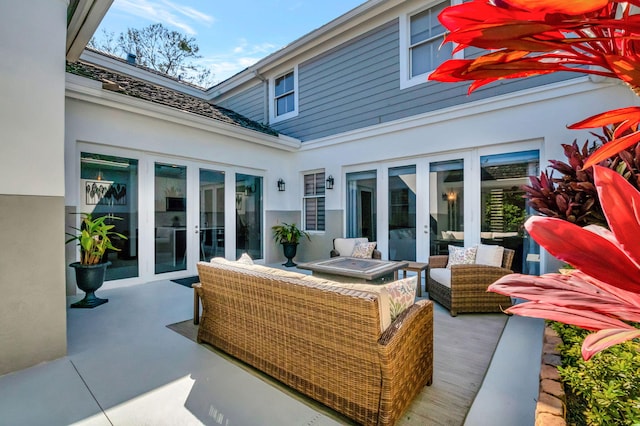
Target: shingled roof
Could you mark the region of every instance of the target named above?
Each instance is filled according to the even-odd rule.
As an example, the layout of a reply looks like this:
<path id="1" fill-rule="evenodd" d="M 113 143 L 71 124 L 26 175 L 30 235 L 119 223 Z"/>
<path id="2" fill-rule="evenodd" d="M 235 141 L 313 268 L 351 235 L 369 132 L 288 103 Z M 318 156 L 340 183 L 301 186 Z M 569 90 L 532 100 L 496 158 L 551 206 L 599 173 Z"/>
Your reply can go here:
<path id="1" fill-rule="evenodd" d="M 211 104 L 205 100 L 120 73 L 79 60 L 74 63 L 67 62 L 66 72 L 78 75 L 102 82 L 104 89 L 149 101 L 203 116 L 211 119 L 274 136 L 278 136 L 278 132 L 266 125 L 254 121 L 231 110 Z"/>

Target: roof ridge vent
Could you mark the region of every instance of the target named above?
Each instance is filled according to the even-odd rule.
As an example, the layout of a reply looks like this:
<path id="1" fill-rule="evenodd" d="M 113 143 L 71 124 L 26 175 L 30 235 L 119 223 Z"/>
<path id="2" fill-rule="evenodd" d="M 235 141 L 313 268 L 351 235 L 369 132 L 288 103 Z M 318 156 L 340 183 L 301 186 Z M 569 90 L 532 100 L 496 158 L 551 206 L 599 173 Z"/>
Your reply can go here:
<path id="1" fill-rule="evenodd" d="M 137 56 L 136 55 L 132 53 L 128 53 L 127 55 L 126 62 L 132 65 L 136 65 L 136 60 Z"/>

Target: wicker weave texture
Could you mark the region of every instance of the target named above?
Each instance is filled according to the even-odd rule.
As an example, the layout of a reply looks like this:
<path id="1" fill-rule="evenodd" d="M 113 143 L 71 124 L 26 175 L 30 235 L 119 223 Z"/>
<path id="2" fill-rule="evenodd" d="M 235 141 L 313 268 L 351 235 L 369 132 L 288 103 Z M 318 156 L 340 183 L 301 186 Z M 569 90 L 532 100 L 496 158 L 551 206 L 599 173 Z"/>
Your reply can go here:
<path id="1" fill-rule="evenodd" d="M 512 305 L 512 301 L 510 297 L 487 291 L 488 286 L 501 277 L 512 273 L 511 266 L 515 252 L 510 249 L 504 249 L 502 267 L 495 267 L 484 265 L 452 265 L 451 270 L 451 287 L 445 286 L 431 278 L 429 270 L 427 272 L 427 290 L 429 294 L 429 298 L 435 300 L 450 311 L 452 316 L 463 313 L 501 312 Z M 445 268 L 448 256 L 431 256 L 429 262 L 429 268 Z"/>
<path id="2" fill-rule="evenodd" d="M 381 336 L 376 295 L 337 287 L 314 284 L 258 272 L 237 270 L 229 266 L 200 262 L 198 266 L 201 284 L 199 291 L 202 299 L 203 309 L 198 335 L 199 341 L 208 343 L 251 365 L 304 394 L 330 407 L 361 424 L 373 425 L 394 424 L 423 386 L 433 379 L 433 315 L 431 303 L 425 301 L 413 306 L 402 315 Z"/>

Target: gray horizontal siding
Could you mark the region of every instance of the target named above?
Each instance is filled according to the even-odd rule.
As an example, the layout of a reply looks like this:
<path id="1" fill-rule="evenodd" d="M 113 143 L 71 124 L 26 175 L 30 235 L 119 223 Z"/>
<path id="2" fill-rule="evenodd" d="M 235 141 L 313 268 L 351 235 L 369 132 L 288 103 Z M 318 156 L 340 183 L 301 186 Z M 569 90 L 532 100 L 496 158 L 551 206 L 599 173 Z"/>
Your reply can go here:
<path id="1" fill-rule="evenodd" d="M 399 20 L 395 19 L 379 27 L 298 65 L 298 87 L 299 104 L 297 116 L 271 125 L 278 132 L 306 141 L 404 118 L 437 110 L 579 76 L 578 74 L 560 73 L 526 79 L 506 80 L 484 86 L 468 96 L 468 82 L 458 84 L 430 82 L 400 90 L 399 36 Z M 267 95 L 263 84 L 258 84 L 218 104 L 237 112 L 257 122 L 265 123 L 269 120 L 265 115 L 264 107 Z M 469 48 L 465 50 L 466 57 L 473 58 L 485 53 L 481 49 Z"/>
<path id="2" fill-rule="evenodd" d="M 230 109 L 256 122 L 266 124 L 268 119 L 264 116 L 265 95 L 266 97 L 264 85 L 260 83 L 221 102 L 216 102 L 216 105 Z"/>
<path id="3" fill-rule="evenodd" d="M 277 131 L 305 141 L 311 140 L 457 105 L 567 79 L 576 76 L 568 73 L 561 73 L 527 79 L 505 80 L 479 89 L 467 97 L 468 83 L 452 84 L 448 83 L 428 82 L 400 91 L 399 40 L 399 25 L 396 19 L 342 45 L 299 65 L 299 113 L 296 117 L 271 125 Z M 482 53 L 479 49 L 469 49 L 465 54 L 474 57 Z"/>

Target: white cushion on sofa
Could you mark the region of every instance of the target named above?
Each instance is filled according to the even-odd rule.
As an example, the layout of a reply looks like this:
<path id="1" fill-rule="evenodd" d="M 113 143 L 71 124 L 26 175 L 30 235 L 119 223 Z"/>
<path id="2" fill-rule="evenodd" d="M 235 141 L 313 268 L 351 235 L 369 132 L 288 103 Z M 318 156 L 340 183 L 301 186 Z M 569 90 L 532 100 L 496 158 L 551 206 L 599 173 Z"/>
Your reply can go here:
<path id="1" fill-rule="evenodd" d="M 432 279 L 445 286 L 451 288 L 451 270 L 446 268 L 432 268 L 429 272 Z"/>
<path id="2" fill-rule="evenodd" d="M 216 263 L 234 267 L 238 269 L 257 272 L 265 274 L 269 274 L 280 277 L 299 279 L 306 277 L 307 275 L 302 273 L 279 269 L 257 264 L 249 264 L 237 261 L 231 261 L 221 257 L 216 257 L 211 259 L 210 263 Z"/>
<path id="3" fill-rule="evenodd" d="M 338 252 L 340 256 L 351 256 L 355 247 L 356 243 L 367 243 L 369 238 L 336 238 L 334 241 L 334 249 Z"/>
<path id="4" fill-rule="evenodd" d="M 495 245 L 491 245 L 479 244 L 477 247 L 475 263 L 485 265 L 500 267 L 502 266 L 502 262 L 504 251 L 504 247 Z"/>

